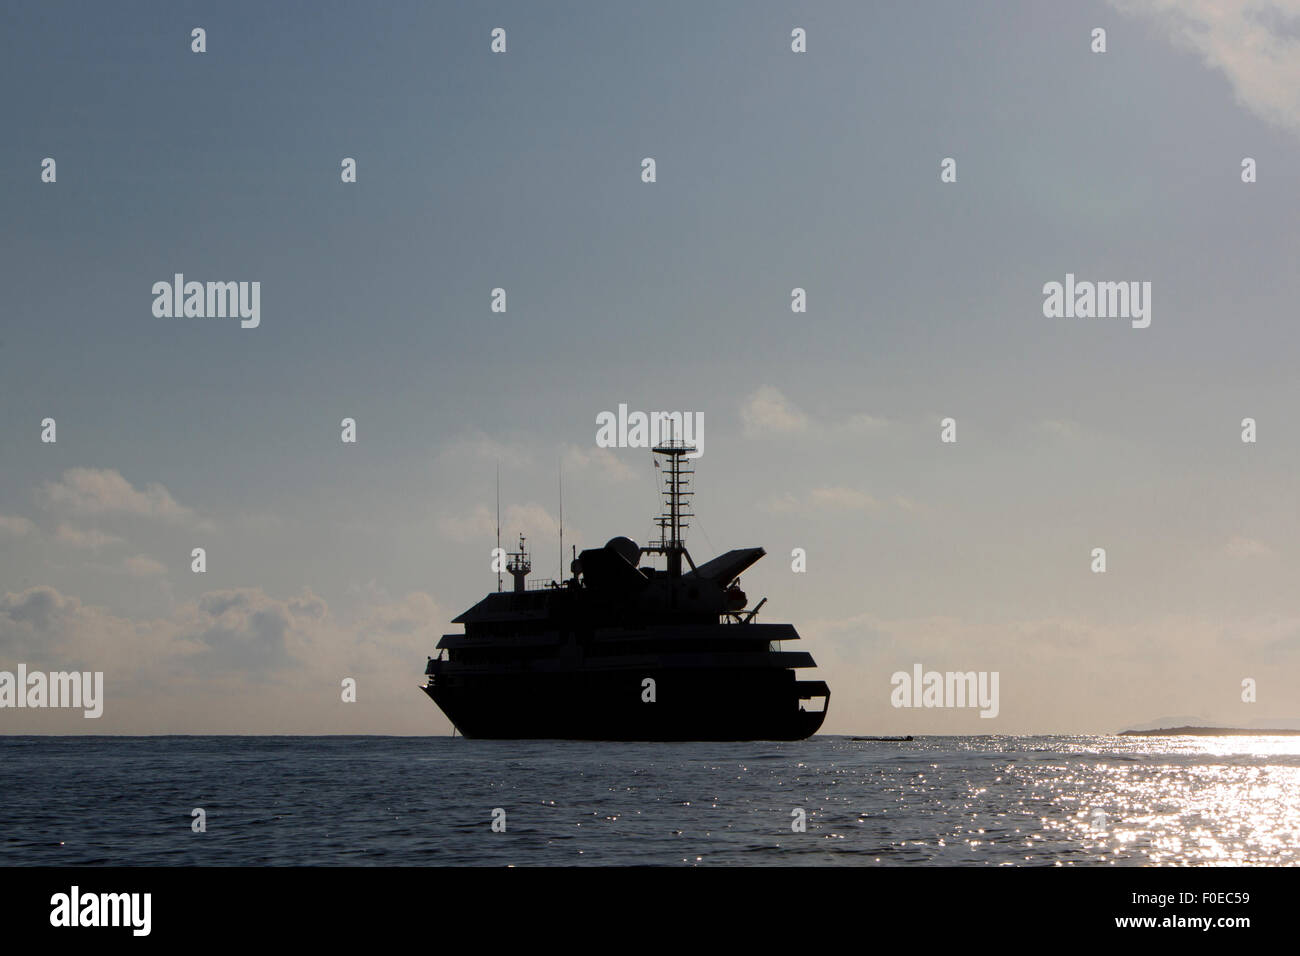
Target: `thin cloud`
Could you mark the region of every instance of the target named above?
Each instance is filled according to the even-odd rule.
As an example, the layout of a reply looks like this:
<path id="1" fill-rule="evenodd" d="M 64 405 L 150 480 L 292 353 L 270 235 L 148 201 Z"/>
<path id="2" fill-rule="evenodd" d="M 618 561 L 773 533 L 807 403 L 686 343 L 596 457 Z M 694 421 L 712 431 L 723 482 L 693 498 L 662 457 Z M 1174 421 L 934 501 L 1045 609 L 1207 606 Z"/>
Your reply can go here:
<path id="1" fill-rule="evenodd" d="M 522 534 L 529 538 L 553 538 L 558 536 L 558 520 L 540 505 L 535 504 L 509 505 L 503 510 L 501 522 L 502 545 L 511 551 L 517 543 L 518 536 Z M 471 512 L 457 515 L 445 515 L 438 520 L 439 531 L 447 538 L 460 543 L 495 541 L 496 521 L 495 513 L 485 506 L 480 505 Z"/>
<path id="2" fill-rule="evenodd" d="M 1232 86 L 1237 101 L 1266 122 L 1300 133 L 1300 38 L 1296 37 L 1300 21 L 1300 4 L 1293 0 L 1243 0 L 1237 3 L 1220 0 L 1111 0 L 1112 5 L 1124 14 L 1154 21 L 1176 46 L 1196 52 L 1207 66 L 1222 73 Z"/>
<path id="3" fill-rule="evenodd" d="M 445 445 L 438 453 L 439 460 L 461 463 L 466 459 L 493 462 L 498 462 L 506 468 L 527 469 L 533 467 L 533 456 L 521 445 L 499 441 L 479 431 L 469 435 L 455 439 Z"/>
<path id="4" fill-rule="evenodd" d="M 24 537 L 36 534 L 36 526 L 29 519 L 19 516 L 0 515 L 0 534 L 18 537 Z"/>
<path id="5" fill-rule="evenodd" d="M 60 523 L 55 532 L 55 539 L 59 542 L 81 550 L 97 550 L 106 546 L 123 542 L 122 538 L 93 529 L 81 529 L 67 523 Z"/>
<path id="6" fill-rule="evenodd" d="M 43 505 L 53 510 L 65 511 L 78 516 L 105 516 L 120 515 L 151 518 L 179 524 L 204 525 L 192 509 L 180 505 L 163 485 L 152 481 L 138 490 L 116 469 L 72 468 L 66 470 L 58 481 L 46 482 L 38 493 Z"/>
<path id="7" fill-rule="evenodd" d="M 871 512 L 881 509 L 880 501 L 868 493 L 858 489 L 840 486 L 814 488 L 799 497 L 790 493 L 770 499 L 760 506 L 761 510 L 773 513 L 790 513 L 801 514 L 817 511 L 856 512 Z"/>
<path id="8" fill-rule="evenodd" d="M 167 570 L 166 566 L 156 560 L 145 555 L 136 555 L 125 560 L 123 565 L 126 572 L 133 577 L 145 578 L 165 575 Z"/>
<path id="9" fill-rule="evenodd" d="M 758 505 L 759 510 L 769 513 L 807 515 L 818 513 L 860 514 L 897 512 L 922 517 L 930 513 L 928 508 L 913 499 L 903 495 L 894 495 L 884 500 L 860 489 L 846 486 L 821 486 L 798 495 L 790 493 L 770 498 Z"/>
<path id="10" fill-rule="evenodd" d="M 811 422 L 807 415 L 797 408 L 775 387 L 765 385 L 759 388 L 746 399 L 741 408 L 742 433 L 747 437 L 756 437 L 773 434 L 787 434 L 807 431 Z"/>
<path id="11" fill-rule="evenodd" d="M 1269 557 L 1275 554 L 1274 550 L 1262 541 L 1241 536 L 1234 536 L 1227 543 L 1224 548 L 1225 553 L 1231 558 L 1238 560 L 1260 557 Z"/>
<path id="12" fill-rule="evenodd" d="M 637 475 L 629 465 L 611 450 L 602 448 L 585 449 L 574 445 L 566 445 L 563 459 L 563 467 L 565 474 L 574 474 L 591 475 L 602 481 L 611 482 L 624 482 L 632 479 Z"/>
<path id="13" fill-rule="evenodd" d="M 1047 419 L 1037 423 L 1035 427 L 1039 432 L 1065 439 L 1072 439 L 1079 436 L 1079 428 L 1075 423 L 1067 420 L 1057 419 Z"/>
<path id="14" fill-rule="evenodd" d="M 864 413 L 857 413 L 842 421 L 836 422 L 819 422 L 806 413 L 777 388 L 765 384 L 755 390 L 741 403 L 740 414 L 743 435 L 749 438 L 789 436 L 802 434 L 830 437 L 881 429 L 888 424 L 886 419 Z"/>

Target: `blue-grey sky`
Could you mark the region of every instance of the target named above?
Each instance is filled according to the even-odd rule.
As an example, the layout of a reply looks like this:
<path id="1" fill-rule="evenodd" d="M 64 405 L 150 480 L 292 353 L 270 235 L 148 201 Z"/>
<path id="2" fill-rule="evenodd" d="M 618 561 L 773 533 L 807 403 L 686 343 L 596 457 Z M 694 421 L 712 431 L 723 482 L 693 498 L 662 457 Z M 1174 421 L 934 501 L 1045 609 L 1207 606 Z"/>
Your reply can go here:
<path id="1" fill-rule="evenodd" d="M 7 4 L 0 39 L 3 313 L 0 323 L 0 663 L 105 671 L 105 717 L 0 711 L 0 731 L 446 733 L 447 721 L 415 687 L 439 633 L 492 586 L 493 477 L 500 462 L 506 536 L 530 534 L 538 574 L 556 574 L 557 470 L 564 467 L 566 542 L 589 547 L 620 533 L 645 541 L 659 503 L 646 451 L 595 447 L 595 415 L 619 407 L 699 411 L 706 421 L 692 553 L 763 544 L 771 554 L 741 582 L 770 620 L 795 622 L 834 692 L 828 732 L 1100 732 L 1172 713 L 1236 723 L 1300 715 L 1296 378 L 1300 168 L 1300 11 L 1295 3 L 745 3 Z M 1000 717 L 890 707 L 890 675 L 913 666 L 1001 672 Z M 1070 273 L 1095 281 L 1150 281 L 1152 323 L 1043 317 L 1043 286 Z M 261 282 L 261 321 L 154 317 L 151 286 L 180 272 L 189 280 Z M 342 676 L 359 679 L 357 704 L 338 700 Z M 1242 679 L 1258 680 L 1258 703 L 1240 702 Z M 342 158 L 357 159 L 358 182 L 340 182 Z M 957 443 L 939 442 L 943 417 L 957 420 Z M 342 418 L 357 420 L 357 444 L 340 442 Z M 807 549 L 808 573 L 790 571 L 793 547 Z M 492 28 L 507 30 L 507 53 L 489 51 Z M 494 287 L 507 289 L 508 312 L 489 311 Z M 791 312 L 792 288 L 807 289 L 808 312 Z M 1242 418 L 1257 419 L 1258 442 L 1241 442 Z M 191 28 L 206 29 L 207 52 L 191 53 Z M 209 570 L 191 573 L 190 549 L 202 546 Z M 1094 547 L 1107 549 L 1106 574 L 1089 570 Z M 807 53 L 791 52 L 792 28 L 807 30 Z M 956 158 L 957 182 L 939 181 L 943 158 Z M 1257 161 L 1258 182 L 1242 183 L 1242 158 Z M 57 443 L 40 442 L 45 417 L 57 420 Z M 641 182 L 642 158 L 656 159 L 657 182 Z M 57 160 L 57 182 L 41 182 L 43 158 Z M 1106 29 L 1107 52 L 1091 52 L 1095 27 Z"/>

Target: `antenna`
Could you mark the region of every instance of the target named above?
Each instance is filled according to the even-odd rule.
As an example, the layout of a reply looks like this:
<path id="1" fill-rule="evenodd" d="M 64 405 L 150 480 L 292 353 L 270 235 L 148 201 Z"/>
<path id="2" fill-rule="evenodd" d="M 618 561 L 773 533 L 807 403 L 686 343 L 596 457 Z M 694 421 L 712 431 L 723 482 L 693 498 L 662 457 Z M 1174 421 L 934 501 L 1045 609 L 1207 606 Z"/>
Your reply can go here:
<path id="1" fill-rule="evenodd" d="M 560 560 L 558 581 L 563 584 L 564 578 L 563 539 L 563 498 L 562 475 L 562 460 L 558 465 L 559 501 L 559 556 Z"/>
<path id="2" fill-rule="evenodd" d="M 497 572 L 498 582 L 498 592 L 502 592 L 502 574 L 500 568 L 499 556 L 500 548 L 500 492 L 499 459 L 496 466 L 496 533 L 497 549 L 498 555 L 494 555 L 498 568 Z"/>

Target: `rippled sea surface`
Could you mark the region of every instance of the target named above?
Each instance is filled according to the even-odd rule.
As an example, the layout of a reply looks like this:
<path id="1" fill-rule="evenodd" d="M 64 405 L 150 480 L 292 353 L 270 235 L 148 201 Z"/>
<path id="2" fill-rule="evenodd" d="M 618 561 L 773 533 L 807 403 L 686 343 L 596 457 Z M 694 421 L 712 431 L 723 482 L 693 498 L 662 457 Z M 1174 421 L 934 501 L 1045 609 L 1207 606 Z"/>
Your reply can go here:
<path id="1" fill-rule="evenodd" d="M 1066 737 L 927 737 L 908 742 L 871 742 L 827 735 L 796 743 L 660 744 L 477 741 L 451 737 L 119 737 L 0 737 L 0 864 L 357 865 L 719 864 L 870 865 L 1300 864 L 1300 737 L 1174 738 Z M 192 809 L 206 811 L 206 833 L 192 832 Z M 495 808 L 504 809 L 505 833 L 491 828 Z M 806 832 L 794 832 L 799 810 L 806 816 Z"/>

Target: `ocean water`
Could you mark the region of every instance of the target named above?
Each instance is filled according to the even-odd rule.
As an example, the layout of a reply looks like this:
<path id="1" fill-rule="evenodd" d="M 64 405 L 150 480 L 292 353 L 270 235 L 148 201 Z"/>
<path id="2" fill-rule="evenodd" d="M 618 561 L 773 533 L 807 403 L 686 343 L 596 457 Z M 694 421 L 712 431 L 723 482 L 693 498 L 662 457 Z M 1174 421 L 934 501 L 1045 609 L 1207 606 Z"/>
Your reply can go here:
<path id="1" fill-rule="evenodd" d="M 926 737 L 909 742 L 869 742 L 828 735 L 797 743 L 657 744 L 481 741 L 442 737 L 0 737 L 0 865 L 568 865 L 601 864 L 723 865 L 1300 864 L 1300 738 Z M 192 809 L 206 811 L 206 833 L 192 832 Z M 504 810 L 505 832 L 492 830 L 495 808 Z M 798 810 L 805 816 L 806 832 L 794 832 Z"/>

